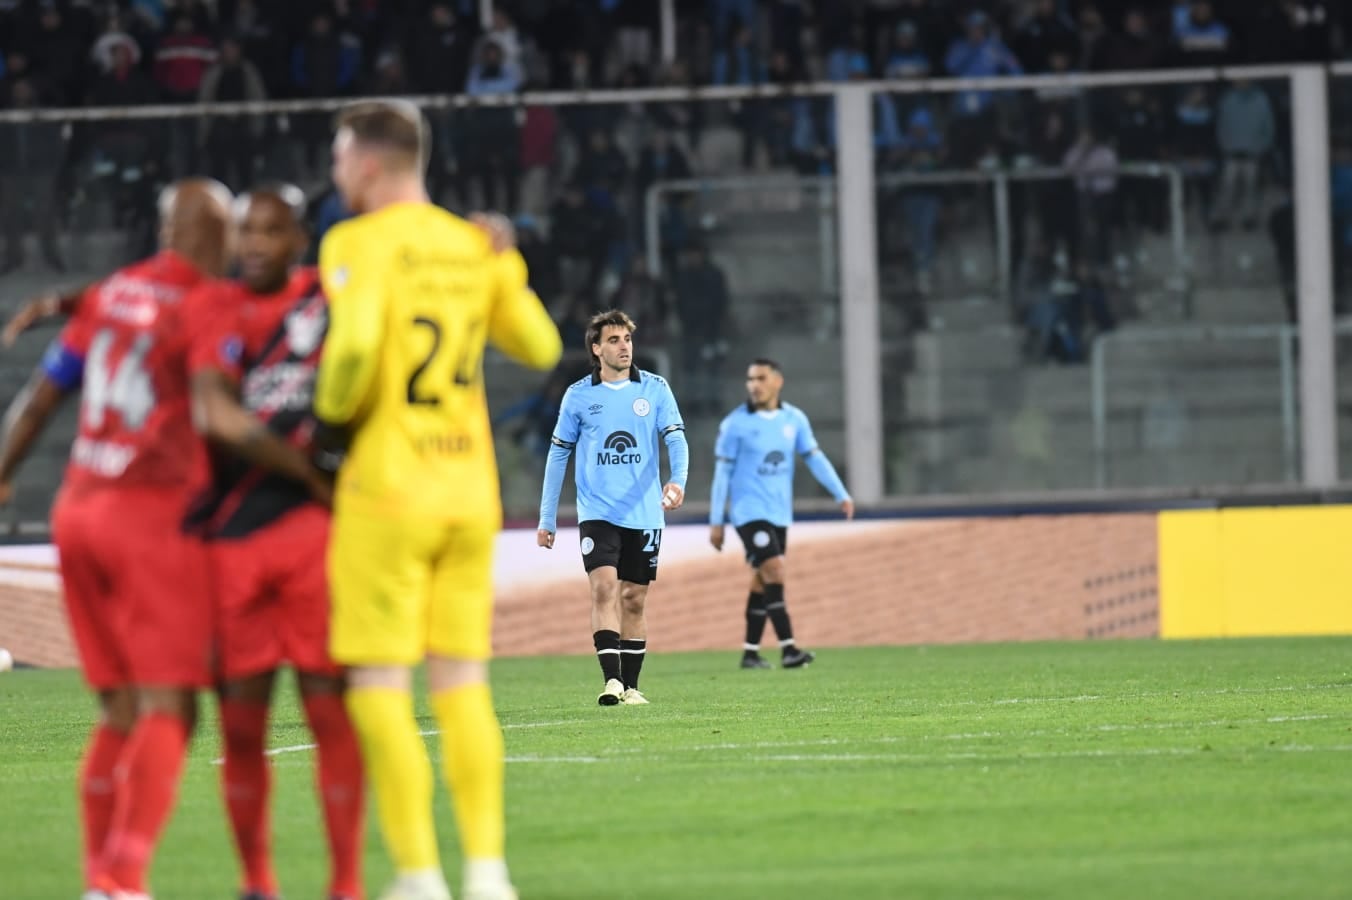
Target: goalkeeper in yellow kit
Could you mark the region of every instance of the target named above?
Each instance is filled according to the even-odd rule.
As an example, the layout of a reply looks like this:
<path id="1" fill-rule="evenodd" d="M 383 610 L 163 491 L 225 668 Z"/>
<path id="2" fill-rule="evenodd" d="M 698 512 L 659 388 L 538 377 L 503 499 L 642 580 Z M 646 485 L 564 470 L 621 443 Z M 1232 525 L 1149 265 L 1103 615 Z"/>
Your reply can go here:
<path id="1" fill-rule="evenodd" d="M 440 866 L 433 819 L 433 771 L 414 717 L 410 668 L 425 659 L 431 702 L 440 730 L 445 771 L 465 858 L 465 895 L 468 900 L 515 899 L 504 859 L 504 749 L 486 678 L 491 647 L 492 553 L 502 513 L 481 365 L 486 341 L 528 367 L 544 370 L 556 365 L 562 350 L 559 334 L 540 301 L 527 287 L 525 264 L 515 250 L 495 253 L 486 231 L 431 204 L 422 177 L 429 141 L 419 110 L 402 103 L 365 102 L 341 112 L 334 143 L 333 181 L 356 217 L 329 230 L 320 247 L 321 280 L 330 305 L 330 324 L 315 394 L 315 412 L 325 431 L 345 433 L 351 443 L 338 474 L 328 566 L 332 601 L 331 650 L 335 660 L 349 667 L 348 710 L 359 735 L 385 841 L 398 873 L 386 900 L 446 900 L 451 896 Z"/>

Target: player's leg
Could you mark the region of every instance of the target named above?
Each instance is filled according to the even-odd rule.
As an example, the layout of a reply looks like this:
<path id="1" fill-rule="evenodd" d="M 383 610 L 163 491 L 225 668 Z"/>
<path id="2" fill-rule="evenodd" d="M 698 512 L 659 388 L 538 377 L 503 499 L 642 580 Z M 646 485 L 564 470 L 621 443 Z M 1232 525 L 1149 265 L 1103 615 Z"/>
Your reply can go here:
<path id="1" fill-rule="evenodd" d="M 281 635 L 285 657 L 295 666 L 305 717 L 316 742 L 316 781 L 325 823 L 331 863 L 329 894 L 335 898 L 357 897 L 361 892 L 361 863 L 364 820 L 364 781 L 360 746 L 344 702 L 345 680 L 341 669 L 330 657 L 328 645 L 330 610 L 328 582 L 324 562 L 330 535 L 329 513 L 314 506 L 295 511 L 277 525 L 278 550 L 286 557 L 278 576 L 276 631 Z"/>
<path id="2" fill-rule="evenodd" d="M 759 652 L 767 618 L 765 583 L 761 573 L 761 565 L 778 552 L 773 546 L 774 527 L 767 521 L 757 520 L 741 525 L 736 529 L 745 549 L 747 562 L 753 570 L 747 604 L 745 620 L 746 625 L 743 655 L 740 666 L 745 669 L 770 669 L 770 663 L 761 656 Z"/>
<path id="3" fill-rule="evenodd" d="M 590 521 L 580 524 L 582 556 L 589 580 L 591 600 L 591 623 L 594 645 L 603 678 L 603 690 L 597 699 L 600 705 L 617 705 L 623 692 L 620 665 L 621 617 L 620 583 L 618 569 L 622 549 L 621 530 L 606 522 Z"/>
<path id="4" fill-rule="evenodd" d="M 196 723 L 197 710 L 196 690 L 171 684 L 142 684 L 137 686 L 138 710 L 136 722 L 121 756 L 116 773 L 116 801 L 102 857 L 99 864 L 100 886 L 135 893 L 147 891 L 147 877 L 156 844 L 173 809 L 190 738 Z"/>
<path id="5" fill-rule="evenodd" d="M 775 554 L 763 560 L 758 570 L 765 587 L 766 611 L 781 646 L 781 664 L 786 668 L 796 668 L 812 662 L 815 657 L 813 653 L 799 649 L 795 641 L 791 621 L 786 608 L 785 593 L 786 566 L 783 545 L 786 541 L 786 529 L 777 528 L 771 530 L 772 539 L 769 549 Z"/>
<path id="6" fill-rule="evenodd" d="M 222 790 L 236 848 L 243 872 L 242 896 L 270 898 L 278 894 L 279 888 L 272 859 L 269 814 L 271 786 L 271 772 L 265 753 L 269 709 L 275 681 L 275 670 L 268 670 L 224 681 L 218 688 L 224 762 L 221 770 Z"/>
<path id="7" fill-rule="evenodd" d="M 465 862 L 465 899 L 470 900 L 516 900 L 505 863 L 504 742 L 490 693 L 487 662 L 491 655 L 493 590 L 492 577 L 496 523 L 468 523 L 454 528 L 434 570 L 428 634 L 428 678 L 432 706 L 440 729 L 444 774 L 449 787 Z"/>
<path id="8" fill-rule="evenodd" d="M 136 720 L 136 693 L 130 686 L 98 691 L 100 716 L 91 733 L 79 776 L 79 792 L 84 841 L 83 869 L 85 886 L 95 888 L 99 875 L 99 865 L 111 826 L 117 798 L 115 773 Z"/>
<path id="9" fill-rule="evenodd" d="M 276 672 L 287 661 L 277 628 L 271 560 L 284 555 L 263 538 L 264 532 L 247 538 L 210 541 L 206 546 L 216 608 L 217 686 L 224 760 L 221 770 L 222 792 L 242 872 L 242 896 L 248 898 L 273 898 L 280 891 L 272 857 L 270 816 L 271 768 L 264 752 Z"/>
<path id="10" fill-rule="evenodd" d="M 746 607 L 745 620 L 744 650 L 740 666 L 745 669 L 757 669 L 770 668 L 770 663 L 760 655 L 759 650 L 767 619 L 765 586 L 758 569 L 753 569 Z"/>
<path id="11" fill-rule="evenodd" d="M 91 732 L 79 774 L 79 792 L 83 838 L 83 866 L 85 886 L 92 889 L 97 886 L 98 866 L 109 832 L 116 803 L 116 781 L 114 774 L 136 719 L 136 698 L 122 654 L 116 597 L 110 595 L 99 555 L 98 541 L 90 541 L 84 511 L 63 493 L 53 509 L 53 537 L 59 553 L 64 603 L 85 679 L 99 697 L 100 717 Z"/>
<path id="12" fill-rule="evenodd" d="M 361 863 L 364 822 L 364 790 L 363 769 L 358 739 L 344 703 L 345 680 L 339 675 L 300 671 L 297 677 L 306 720 L 315 739 L 317 760 L 316 783 L 325 821 L 331 864 L 329 892 L 331 898 L 355 898 L 361 894 Z"/>
<path id="13" fill-rule="evenodd" d="M 100 518 L 104 526 L 104 552 L 118 564 L 107 565 L 112 602 L 120 611 L 120 643 L 137 697 L 137 719 L 119 759 L 115 775 L 115 804 L 99 868 L 99 880 L 127 892 L 143 892 L 154 848 L 173 808 L 190 738 L 197 718 L 197 691 L 211 683 L 210 659 L 213 625 L 203 546 L 180 534 L 181 501 L 175 492 L 152 491 L 134 494 L 105 492 Z M 137 522 L 127 523 L 127 509 L 136 509 Z"/>
<path id="14" fill-rule="evenodd" d="M 415 900 L 441 900 L 449 895 L 441 870 L 432 811 L 433 787 L 431 764 L 414 715 L 410 668 L 423 656 L 426 643 L 426 613 L 430 581 L 425 534 L 392 522 L 344 515 L 340 507 L 334 517 L 327 564 L 332 607 L 329 648 L 335 662 L 349 667 L 345 704 L 359 741 L 364 767 L 374 791 L 383 840 L 396 868 L 396 881 L 385 897 Z"/>
<path id="15" fill-rule="evenodd" d="M 621 701 L 628 704 L 642 705 L 649 703 L 639 689 L 639 679 L 646 656 L 647 631 L 645 610 L 649 584 L 656 576 L 661 538 L 661 530 L 625 530 L 623 534 L 621 559 L 619 564 L 621 617 L 620 634 L 620 653 L 621 679 L 625 689 Z"/>

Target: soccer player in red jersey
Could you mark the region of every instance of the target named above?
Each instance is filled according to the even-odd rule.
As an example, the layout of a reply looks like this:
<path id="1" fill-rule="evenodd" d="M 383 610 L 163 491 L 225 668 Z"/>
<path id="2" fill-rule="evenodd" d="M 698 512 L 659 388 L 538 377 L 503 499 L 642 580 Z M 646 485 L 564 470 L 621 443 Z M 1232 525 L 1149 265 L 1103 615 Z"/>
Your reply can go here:
<path id="1" fill-rule="evenodd" d="M 65 395 L 82 387 L 78 432 L 64 483 L 53 512 L 53 535 L 59 552 L 65 603 L 86 679 L 99 696 L 101 717 L 93 732 L 80 777 L 87 897 L 132 900 L 146 897 L 146 875 L 157 839 L 171 811 L 196 713 L 196 690 L 209 684 L 213 617 L 201 543 L 182 534 L 182 516 L 190 489 L 202 479 L 206 461 L 191 421 L 187 372 L 187 346 L 203 312 L 187 301 L 194 288 L 224 270 L 231 251 L 230 192 L 217 182 L 194 178 L 175 183 L 161 195 L 161 252 L 88 288 L 76 312 L 8 412 L 0 448 L 0 500 L 9 499 L 14 472 Z"/>
<path id="2" fill-rule="evenodd" d="M 269 707 L 277 670 L 288 663 L 296 670 L 305 714 L 317 745 L 319 791 L 331 854 L 330 898 L 353 900 L 361 895 L 360 859 L 363 828 L 363 781 L 359 746 L 344 706 L 342 670 L 328 656 L 329 601 L 325 562 L 329 531 L 329 510 L 314 499 L 315 485 L 274 473 L 283 466 L 250 466 L 245 443 L 253 429 L 264 428 L 293 446 L 302 467 L 314 422 L 311 410 L 314 381 L 327 324 L 327 307 L 315 269 L 294 267 L 306 249 L 303 194 L 297 187 L 279 186 L 254 191 L 236 201 L 241 282 L 217 282 L 201 290 L 215 292 L 211 306 L 220 312 L 207 339 L 196 341 L 189 362 L 196 422 L 212 448 L 212 480 L 189 514 L 189 528 L 206 538 L 218 605 L 217 639 L 224 755 L 223 787 L 234 836 L 244 870 L 243 900 L 275 900 L 278 888 L 270 850 L 268 811 L 270 775 L 264 752 Z"/>

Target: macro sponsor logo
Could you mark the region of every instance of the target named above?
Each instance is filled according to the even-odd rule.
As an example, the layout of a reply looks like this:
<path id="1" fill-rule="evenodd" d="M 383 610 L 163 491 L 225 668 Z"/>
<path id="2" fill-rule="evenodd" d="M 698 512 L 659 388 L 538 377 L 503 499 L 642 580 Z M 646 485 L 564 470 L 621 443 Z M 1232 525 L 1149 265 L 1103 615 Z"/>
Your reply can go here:
<path id="1" fill-rule="evenodd" d="M 596 464 L 601 466 L 610 465 L 637 464 L 642 461 L 642 455 L 635 451 L 638 442 L 634 435 L 626 431 L 617 431 L 612 433 L 605 439 L 602 450 L 598 452 Z"/>
<path id="2" fill-rule="evenodd" d="M 782 467 L 787 460 L 785 454 L 778 450 L 773 450 L 765 455 L 758 469 L 759 474 L 764 475 L 776 475 L 781 473 Z"/>

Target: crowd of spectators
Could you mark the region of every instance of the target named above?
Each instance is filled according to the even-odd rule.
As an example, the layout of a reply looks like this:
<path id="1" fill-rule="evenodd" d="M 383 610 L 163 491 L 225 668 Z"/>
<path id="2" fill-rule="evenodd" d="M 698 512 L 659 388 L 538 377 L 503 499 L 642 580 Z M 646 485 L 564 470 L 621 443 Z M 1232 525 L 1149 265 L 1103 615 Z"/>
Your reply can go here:
<path id="1" fill-rule="evenodd" d="M 659 0 L 494 0 L 487 22 L 477 0 L 0 0 L 0 109 L 412 94 L 511 95 L 530 90 L 991 76 L 1332 59 L 1344 52 L 1341 5 L 1315 0 L 1078 0 L 675 0 L 676 58 L 663 59 Z M 671 275 L 658 283 L 643 264 L 642 202 L 649 185 L 696 174 L 773 168 L 828 175 L 834 166 L 834 119 L 829 101 L 779 97 L 738 104 L 678 103 L 563 107 L 485 106 L 433 116 L 436 152 L 428 173 L 434 195 L 456 208 L 493 207 L 516 213 L 533 272 L 562 321 L 611 299 L 636 313 L 648 341 L 661 344 L 670 326 L 709 331 L 683 346 L 692 373 L 720 352 L 718 324 L 729 305 L 726 284 L 680 201 L 661 211 L 662 256 Z M 1282 94 L 1251 82 L 1216 87 L 1084 91 L 1058 86 L 1032 92 L 876 95 L 873 140 L 881 173 L 1011 164 L 1061 166 L 1071 178 L 1017 189 L 1015 255 L 1033 271 L 1050 251 L 1073 276 L 1104 271 L 1117 253 L 1113 237 L 1122 227 L 1164 228 L 1167 196 L 1162 183 L 1117 175 L 1118 162 L 1171 160 L 1185 166 L 1202 215 L 1216 228 L 1254 228 L 1261 220 L 1260 185 L 1281 173 Z M 264 176 L 294 179 L 318 193 L 324 180 L 328 115 L 181 118 L 159 122 L 106 120 L 70 127 L 53 121 L 0 127 L 0 209 L 7 224 L 0 269 L 21 263 L 20 224 L 34 232 L 50 266 L 64 266 L 58 236 L 74 205 L 99 189 L 119 224 L 150 240 L 154 187 L 174 173 L 205 170 L 237 188 Z M 928 289 L 944 214 L 960 197 L 947 189 L 908 187 L 884 191 L 881 206 L 884 251 L 904 254 L 922 291 Z M 345 215 L 335 197 L 324 194 L 314 205 L 319 229 Z M 715 131 L 737 137 L 731 145 L 705 139 Z M 1023 222 L 1035 236 L 1024 253 Z M 1084 317 L 1110 328 L 1109 316 Z"/>

